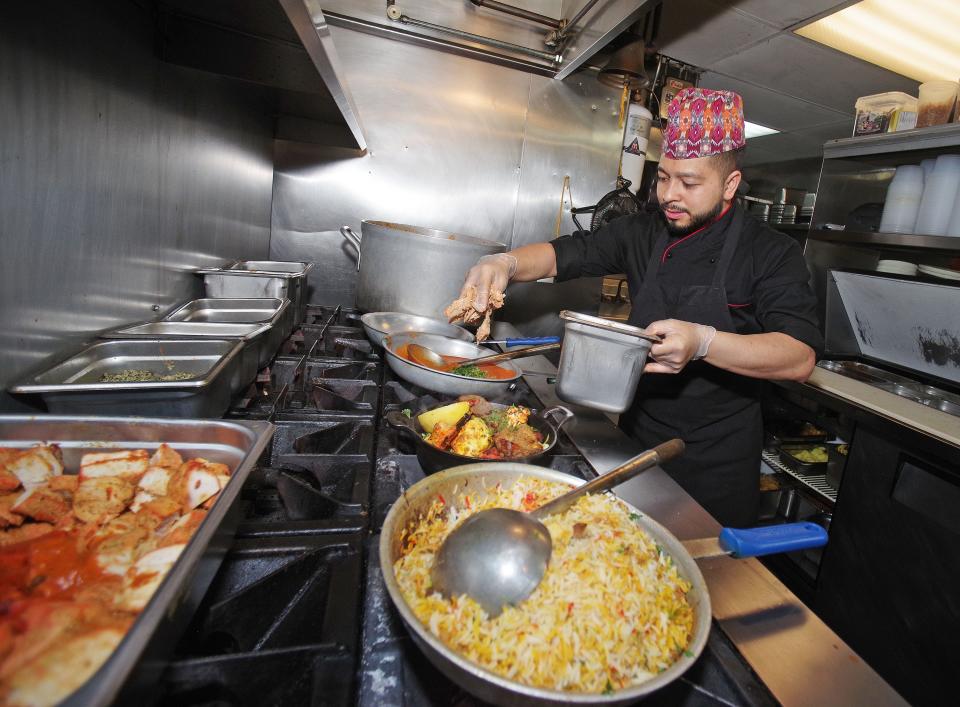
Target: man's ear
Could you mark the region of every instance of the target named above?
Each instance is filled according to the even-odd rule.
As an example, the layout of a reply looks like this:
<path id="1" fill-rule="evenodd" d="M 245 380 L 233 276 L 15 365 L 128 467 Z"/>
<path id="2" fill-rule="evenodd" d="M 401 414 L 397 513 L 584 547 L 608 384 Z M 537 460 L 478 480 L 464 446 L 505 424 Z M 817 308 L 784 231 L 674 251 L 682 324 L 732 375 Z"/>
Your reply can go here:
<path id="1" fill-rule="evenodd" d="M 733 170 L 727 177 L 724 183 L 723 196 L 723 201 L 731 201 L 735 196 L 742 178 L 742 173 L 738 170 Z"/>

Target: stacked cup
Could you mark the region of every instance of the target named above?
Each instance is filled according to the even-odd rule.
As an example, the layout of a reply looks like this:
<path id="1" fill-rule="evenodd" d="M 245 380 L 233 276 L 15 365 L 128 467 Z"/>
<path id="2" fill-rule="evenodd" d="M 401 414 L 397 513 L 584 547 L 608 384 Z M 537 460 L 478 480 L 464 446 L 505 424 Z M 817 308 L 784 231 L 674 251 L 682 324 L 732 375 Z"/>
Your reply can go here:
<path id="1" fill-rule="evenodd" d="M 904 165 L 897 168 L 893 178 L 888 188 L 879 230 L 886 233 L 913 233 L 921 206 L 921 200 L 924 193 L 924 169 L 918 165 Z"/>
<path id="2" fill-rule="evenodd" d="M 946 235 L 960 187 L 960 155 L 942 155 L 937 158 L 933 169 L 926 181 L 914 232 L 927 235 Z"/>

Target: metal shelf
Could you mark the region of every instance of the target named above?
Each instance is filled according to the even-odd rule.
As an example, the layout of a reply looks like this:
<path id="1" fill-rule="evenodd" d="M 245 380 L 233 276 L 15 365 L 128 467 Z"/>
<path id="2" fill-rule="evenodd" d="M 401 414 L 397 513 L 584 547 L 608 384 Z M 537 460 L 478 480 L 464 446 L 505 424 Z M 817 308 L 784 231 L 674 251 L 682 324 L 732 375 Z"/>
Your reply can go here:
<path id="1" fill-rule="evenodd" d="M 839 139 L 826 142 L 823 147 L 824 159 L 848 158 L 899 152 L 942 148 L 960 146 L 960 122 L 943 125 L 898 132 Z"/>
<path id="2" fill-rule="evenodd" d="M 826 480 L 826 475 L 802 475 L 782 463 L 776 454 L 763 450 L 762 455 L 762 460 L 775 470 L 787 474 L 816 495 L 821 501 L 825 501 L 831 504 L 836 504 L 837 492 Z"/>
<path id="3" fill-rule="evenodd" d="M 951 251 L 960 251 L 960 238 L 955 237 L 926 235 L 843 231 L 817 229 L 809 231 L 808 238 L 812 240 L 840 243 L 896 247 L 900 248 Z"/>

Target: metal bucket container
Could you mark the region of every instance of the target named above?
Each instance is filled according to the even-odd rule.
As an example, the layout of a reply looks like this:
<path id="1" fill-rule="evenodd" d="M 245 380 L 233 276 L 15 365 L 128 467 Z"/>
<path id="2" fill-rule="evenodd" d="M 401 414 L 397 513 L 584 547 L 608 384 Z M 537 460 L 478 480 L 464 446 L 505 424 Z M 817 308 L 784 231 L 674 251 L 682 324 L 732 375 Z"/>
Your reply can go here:
<path id="1" fill-rule="evenodd" d="M 587 315 L 562 310 L 560 316 L 566 323 L 557 376 L 557 394 L 562 400 L 613 413 L 624 412 L 631 404 L 650 349 L 657 338 L 647 334 L 640 328 Z"/>
<path id="2" fill-rule="evenodd" d="M 356 307 L 365 312 L 400 312 L 446 320 L 442 310 L 459 295 L 466 273 L 482 256 L 505 251 L 507 247 L 502 243 L 431 229 L 385 222 L 363 220 L 359 237 L 348 225 L 339 229 L 342 235 L 356 249 L 359 274 Z"/>

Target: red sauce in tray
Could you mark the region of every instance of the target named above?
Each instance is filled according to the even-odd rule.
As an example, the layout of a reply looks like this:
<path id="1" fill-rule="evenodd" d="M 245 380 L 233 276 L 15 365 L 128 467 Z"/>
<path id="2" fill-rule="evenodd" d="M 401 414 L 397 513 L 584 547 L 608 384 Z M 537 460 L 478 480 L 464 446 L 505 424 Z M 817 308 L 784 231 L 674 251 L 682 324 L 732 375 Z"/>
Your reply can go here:
<path id="1" fill-rule="evenodd" d="M 486 379 L 512 379 L 517 375 L 514 371 L 494 364 L 480 364 L 476 366 L 486 374 Z M 464 357 L 451 356 L 440 354 L 446 365 L 442 368 L 435 368 L 435 370 L 450 372 L 460 363 L 468 359 Z M 410 354 L 408 348 L 408 344 L 403 344 L 394 351 L 398 356 L 419 365 L 428 365 L 419 359 L 414 359 Z"/>
<path id="2" fill-rule="evenodd" d="M 119 579 L 104 573 L 90 553 L 78 551 L 77 537 L 62 531 L 55 531 L 42 536 L 0 548 L 0 601 L 17 599 L 27 596 L 49 598 L 69 598 L 79 589 L 92 584 L 113 581 L 119 585 Z"/>

